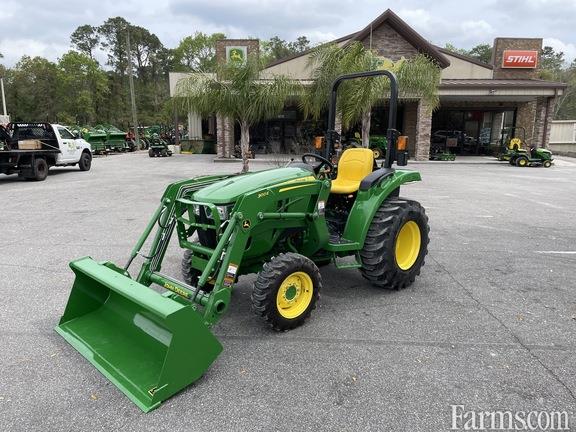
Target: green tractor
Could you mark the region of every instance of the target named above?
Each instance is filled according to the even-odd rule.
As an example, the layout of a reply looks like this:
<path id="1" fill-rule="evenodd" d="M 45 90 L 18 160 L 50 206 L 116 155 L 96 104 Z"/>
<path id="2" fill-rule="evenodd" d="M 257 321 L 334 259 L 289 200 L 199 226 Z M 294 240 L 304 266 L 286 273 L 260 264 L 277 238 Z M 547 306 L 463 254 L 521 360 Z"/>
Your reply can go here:
<path id="1" fill-rule="evenodd" d="M 232 289 L 240 276 L 257 272 L 251 298 L 254 313 L 272 330 L 285 331 L 301 326 L 316 308 L 323 285 L 318 266 L 332 262 L 337 269 L 355 269 L 376 287 L 396 290 L 410 286 L 419 274 L 427 253 L 429 234 L 428 218 L 419 202 L 399 197 L 401 185 L 421 180 L 419 172 L 392 167 L 407 165 L 406 139 L 395 131 L 398 93 L 396 77 L 390 71 L 380 70 L 340 76 L 332 86 L 324 154 L 304 154 L 301 161 L 282 168 L 237 175 L 202 176 L 170 184 L 124 267 L 84 257 L 69 263 L 76 276 L 67 305 L 56 331 L 146 413 L 200 378 L 222 351 L 222 346 L 210 330 L 224 315 L 230 306 Z M 371 149 L 354 148 L 344 151 L 336 167 L 330 161 L 338 136 L 335 131 L 336 99 L 338 86 L 345 80 L 385 75 L 390 79 L 389 124 L 387 138 L 390 145 L 381 167 L 377 167 Z M 162 264 L 173 232 L 183 252 L 183 277 L 179 279 L 162 272 Z M 138 255 L 143 263 L 131 274 L 130 266 Z"/>

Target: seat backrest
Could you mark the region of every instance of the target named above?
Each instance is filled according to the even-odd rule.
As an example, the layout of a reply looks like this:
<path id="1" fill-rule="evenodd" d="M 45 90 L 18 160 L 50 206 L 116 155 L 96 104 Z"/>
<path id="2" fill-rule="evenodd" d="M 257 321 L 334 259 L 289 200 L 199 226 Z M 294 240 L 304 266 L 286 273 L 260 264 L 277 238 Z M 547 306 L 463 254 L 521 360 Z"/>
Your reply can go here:
<path id="1" fill-rule="evenodd" d="M 361 181 L 363 179 L 373 171 L 374 159 L 373 151 L 366 148 L 352 148 L 344 151 L 338 162 L 337 180 Z"/>

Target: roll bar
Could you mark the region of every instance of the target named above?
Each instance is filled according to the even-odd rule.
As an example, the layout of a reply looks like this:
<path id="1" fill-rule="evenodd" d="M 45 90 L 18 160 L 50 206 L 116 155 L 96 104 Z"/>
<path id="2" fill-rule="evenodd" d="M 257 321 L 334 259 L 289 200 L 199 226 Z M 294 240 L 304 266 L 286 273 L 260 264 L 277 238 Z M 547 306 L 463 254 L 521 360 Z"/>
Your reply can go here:
<path id="1" fill-rule="evenodd" d="M 389 168 L 396 159 L 396 148 L 395 144 L 397 132 L 395 128 L 397 115 L 398 97 L 398 86 L 397 79 L 394 73 L 387 70 L 376 70 L 342 75 L 335 79 L 332 86 L 329 104 L 328 125 L 326 136 L 325 157 L 330 160 L 333 145 L 335 130 L 337 92 L 337 90 L 343 81 L 359 78 L 382 76 L 387 76 L 390 81 L 390 88 L 389 111 L 387 135 L 387 142 L 388 142 L 385 162 L 384 167 Z"/>

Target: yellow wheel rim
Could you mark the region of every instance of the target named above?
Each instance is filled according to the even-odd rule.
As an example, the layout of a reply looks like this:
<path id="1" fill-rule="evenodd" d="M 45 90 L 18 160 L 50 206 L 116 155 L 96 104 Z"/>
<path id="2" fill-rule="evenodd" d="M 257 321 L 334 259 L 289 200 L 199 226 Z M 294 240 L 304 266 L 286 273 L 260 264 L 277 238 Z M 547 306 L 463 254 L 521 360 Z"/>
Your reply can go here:
<path id="1" fill-rule="evenodd" d="M 304 272 L 294 272 L 284 279 L 277 293 L 276 303 L 278 311 L 282 317 L 289 319 L 296 318 L 306 311 L 311 302 L 313 294 L 313 284 L 312 280 L 308 274 Z"/>
<path id="2" fill-rule="evenodd" d="M 376 159 L 380 158 L 381 152 L 380 154 L 380 150 L 376 149 L 373 149 L 374 158 Z"/>
<path id="3" fill-rule="evenodd" d="M 395 258 L 398 266 L 403 270 L 408 270 L 414 265 L 419 255 L 421 244 L 421 234 L 420 229 L 417 223 L 411 220 L 405 223 L 400 230 L 396 239 L 395 252 Z"/>
<path id="4" fill-rule="evenodd" d="M 519 166 L 525 166 L 527 163 L 525 159 L 520 159 L 519 162 Z"/>

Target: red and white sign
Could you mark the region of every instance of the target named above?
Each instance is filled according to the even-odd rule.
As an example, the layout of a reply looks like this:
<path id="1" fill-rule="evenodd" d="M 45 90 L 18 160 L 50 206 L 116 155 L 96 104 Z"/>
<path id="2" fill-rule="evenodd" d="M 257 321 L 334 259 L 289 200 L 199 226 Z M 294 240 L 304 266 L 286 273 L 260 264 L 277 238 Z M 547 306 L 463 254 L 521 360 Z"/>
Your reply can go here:
<path id="1" fill-rule="evenodd" d="M 538 57 L 538 51 L 534 50 L 504 50 L 503 55 L 503 59 L 502 68 L 520 68 L 533 69 L 537 67 Z"/>

